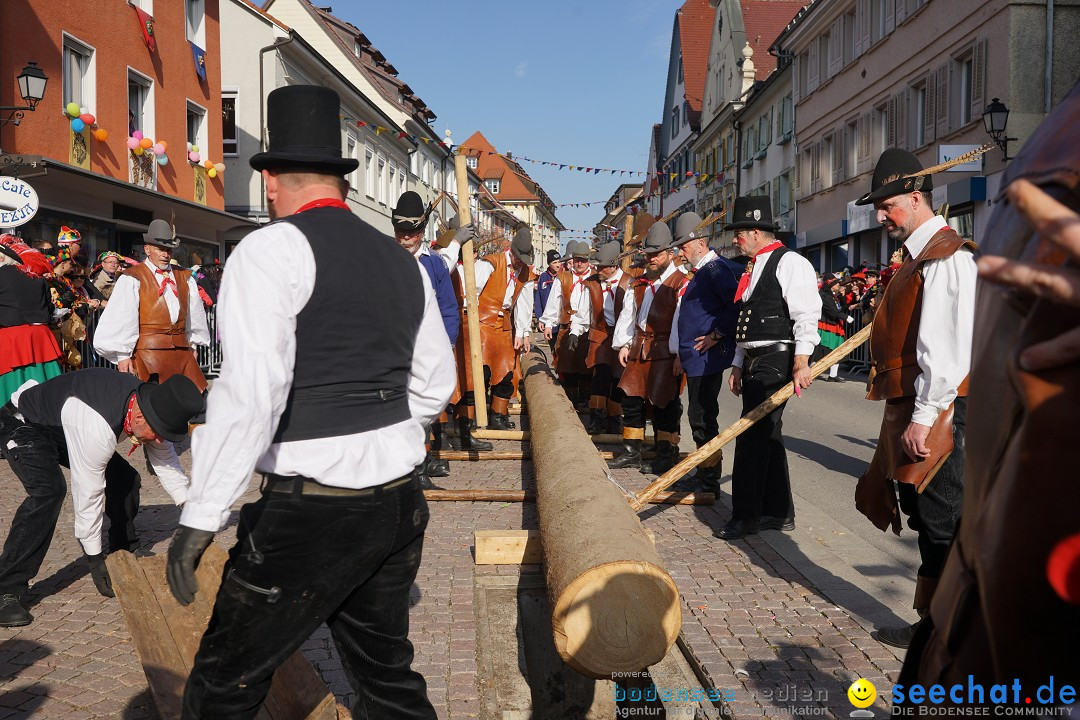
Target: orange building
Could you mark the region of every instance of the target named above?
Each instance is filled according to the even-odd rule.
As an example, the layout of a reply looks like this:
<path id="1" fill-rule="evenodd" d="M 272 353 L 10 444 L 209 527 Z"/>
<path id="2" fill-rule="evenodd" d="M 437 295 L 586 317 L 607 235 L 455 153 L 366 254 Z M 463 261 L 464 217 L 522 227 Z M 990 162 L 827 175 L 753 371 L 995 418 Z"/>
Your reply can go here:
<path id="1" fill-rule="evenodd" d="M 153 218 L 173 219 L 182 243 L 175 256 L 182 265 L 216 258 L 225 242 L 238 239 L 254 226 L 247 220 L 224 212 L 224 177 L 190 161 L 187 143 L 199 147 L 199 161 L 223 162 L 223 123 L 220 66 L 219 0 L 104 0 L 94 3 L 72 0 L 25 0 L 0 3 L 0 106 L 23 105 L 14 76 L 31 60 L 49 77 L 45 95 L 34 112 L 25 112 L 19 123 L 11 122 L 0 127 L 0 173 L 24 178 L 36 189 L 42 206 L 35 217 L 17 230 L 27 240 L 55 240 L 60 225 L 72 226 L 84 236 L 84 253 L 91 257 L 108 248 L 141 259 L 141 234 Z M 129 137 L 137 132 L 165 147 L 163 162 L 152 148 L 138 154 L 128 148 Z M 96 121 L 77 133 L 66 108 L 77 106 Z M 143 12 L 150 19 L 152 49 L 145 40 Z M 198 49 L 204 50 L 202 77 L 198 71 Z"/>

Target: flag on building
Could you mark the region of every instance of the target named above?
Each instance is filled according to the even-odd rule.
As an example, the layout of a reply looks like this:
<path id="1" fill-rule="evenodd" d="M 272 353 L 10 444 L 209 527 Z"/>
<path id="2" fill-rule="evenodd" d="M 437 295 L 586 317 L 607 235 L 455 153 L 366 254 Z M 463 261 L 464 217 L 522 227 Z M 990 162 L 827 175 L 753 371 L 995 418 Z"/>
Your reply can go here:
<path id="1" fill-rule="evenodd" d="M 137 6 L 133 6 L 136 13 L 144 41 L 148 49 L 152 52 L 156 52 L 156 42 L 154 34 L 153 18 Z"/>
<path id="2" fill-rule="evenodd" d="M 194 43 L 189 41 L 192 49 L 194 62 L 196 71 L 201 81 L 206 81 L 206 71 L 205 50 L 201 48 Z"/>

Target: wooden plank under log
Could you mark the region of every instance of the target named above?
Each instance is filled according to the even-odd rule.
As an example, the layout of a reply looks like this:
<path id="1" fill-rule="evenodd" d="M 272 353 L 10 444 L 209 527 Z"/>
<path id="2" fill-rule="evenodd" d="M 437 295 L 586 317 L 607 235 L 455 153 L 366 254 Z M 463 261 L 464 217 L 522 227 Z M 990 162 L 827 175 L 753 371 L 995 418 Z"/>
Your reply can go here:
<path id="1" fill-rule="evenodd" d="M 542 547 L 539 532 L 535 530 L 475 530 L 474 535 L 474 562 L 478 565 L 505 564 L 519 565 L 524 564 L 539 564 L 542 560 Z M 655 546 L 655 535 L 651 529 L 645 527 L 645 533 Z"/>
<path id="2" fill-rule="evenodd" d="M 491 440 L 505 440 L 529 442 L 532 434 L 527 430 L 490 430 L 483 427 L 472 431 L 472 435 L 477 438 Z M 594 444 L 621 444 L 625 441 L 621 435 L 613 434 L 599 434 L 588 436 Z M 456 432 L 448 427 L 444 432 L 449 436 L 456 436 Z M 650 443 L 652 438 L 646 438 L 646 443 Z"/>
<path id="3" fill-rule="evenodd" d="M 440 451 L 432 451 L 432 458 L 450 461 L 518 460 L 531 460 L 532 455 L 531 450 L 501 451 L 493 451 L 444 450 Z M 616 453 L 608 451 L 599 451 L 601 459 L 608 460 L 615 458 Z M 655 457 L 655 451 L 644 451 L 642 454 L 643 458 L 650 459 Z M 682 452 L 679 457 L 686 457 L 689 453 Z"/>
<path id="4" fill-rule="evenodd" d="M 426 500 L 435 502 L 446 501 L 519 503 L 520 502 L 536 502 L 536 496 L 534 492 L 517 489 L 431 489 L 423 491 Z M 666 492 L 655 494 L 649 502 L 656 504 L 700 505 L 712 505 L 715 501 L 715 494 L 707 492 Z"/>
<path id="5" fill-rule="evenodd" d="M 192 604 L 184 608 L 173 597 L 165 580 L 165 554 L 138 559 L 127 551 L 112 552 L 106 560 L 116 593 L 160 716 L 164 720 L 178 720 L 181 716 L 183 690 L 202 636 L 208 624 L 228 554 L 215 544 L 210 544 L 203 556 L 195 575 L 199 590 Z M 267 697 L 257 716 L 257 720 L 337 720 L 348 715 L 348 711 L 339 705 L 308 661 L 297 651 L 276 671 Z"/>

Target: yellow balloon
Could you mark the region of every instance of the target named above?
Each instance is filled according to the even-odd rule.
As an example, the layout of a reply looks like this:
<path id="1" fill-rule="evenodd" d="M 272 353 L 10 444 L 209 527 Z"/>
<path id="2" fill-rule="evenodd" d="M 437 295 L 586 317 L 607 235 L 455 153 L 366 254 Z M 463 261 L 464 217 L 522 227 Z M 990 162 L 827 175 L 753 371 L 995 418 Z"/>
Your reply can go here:
<path id="1" fill-rule="evenodd" d="M 208 177 L 212 179 L 216 177 L 217 176 L 217 172 L 215 168 L 210 168 L 207 172 Z"/>
<path id="2" fill-rule="evenodd" d="M 135 147 L 132 151 L 137 155 L 141 155 L 145 152 L 145 148 L 144 148 L 140 145 Z"/>

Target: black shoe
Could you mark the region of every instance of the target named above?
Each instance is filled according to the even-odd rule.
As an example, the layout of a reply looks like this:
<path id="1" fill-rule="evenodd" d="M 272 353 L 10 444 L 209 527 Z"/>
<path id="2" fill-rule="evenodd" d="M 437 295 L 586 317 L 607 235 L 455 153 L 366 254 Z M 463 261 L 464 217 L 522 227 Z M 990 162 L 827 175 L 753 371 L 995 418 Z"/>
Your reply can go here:
<path id="1" fill-rule="evenodd" d="M 758 525 L 756 521 L 751 521 L 737 520 L 733 519 L 723 528 L 715 533 L 715 537 L 726 540 L 736 540 L 758 532 Z"/>
<path id="2" fill-rule="evenodd" d="M 795 529 L 795 522 L 793 517 L 784 518 L 768 516 L 762 516 L 758 523 L 758 530 L 772 530 L 791 531 Z"/>
<path id="3" fill-rule="evenodd" d="M 0 595 L 0 627 L 19 627 L 28 625 L 33 621 L 33 617 L 20 602 L 18 596 L 13 594 Z"/>
<path id="4" fill-rule="evenodd" d="M 607 462 L 608 468 L 615 469 L 632 468 L 639 469 L 642 463 L 641 454 L 641 440 L 626 440 L 623 451 L 619 456 Z"/>
<path id="5" fill-rule="evenodd" d="M 585 425 L 586 432 L 590 435 L 596 435 L 604 432 L 607 425 L 607 417 L 603 410 L 592 409 Z"/>
<path id="6" fill-rule="evenodd" d="M 443 489 L 441 486 L 435 485 L 427 475 L 421 474 L 418 477 L 419 483 L 422 490 L 439 490 Z"/>
<path id="7" fill-rule="evenodd" d="M 649 465 L 649 469 L 652 474 L 661 475 L 674 467 L 678 454 L 678 448 L 665 440 L 656 444 L 656 456 Z"/>
<path id="8" fill-rule="evenodd" d="M 445 477 L 449 476 L 449 462 L 445 460 L 433 458 L 429 453 L 425 459 L 423 467 L 423 475 L 430 477 Z"/>
<path id="9" fill-rule="evenodd" d="M 470 420 L 467 418 L 460 418 L 455 421 L 456 429 L 456 435 L 447 437 L 450 447 L 455 450 L 489 451 L 493 449 L 492 443 L 487 441 L 477 439 L 473 437 L 470 427 Z"/>
<path id="10" fill-rule="evenodd" d="M 909 648 L 918 626 L 918 622 L 909 626 L 897 628 L 884 628 L 872 631 L 870 636 L 874 639 L 884 644 L 903 649 Z"/>
<path id="11" fill-rule="evenodd" d="M 489 413 L 488 424 L 488 429 L 493 430 L 511 430 L 516 428 L 516 424 L 509 420 L 509 416 L 493 412 Z"/>

